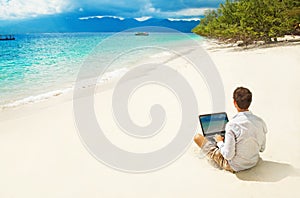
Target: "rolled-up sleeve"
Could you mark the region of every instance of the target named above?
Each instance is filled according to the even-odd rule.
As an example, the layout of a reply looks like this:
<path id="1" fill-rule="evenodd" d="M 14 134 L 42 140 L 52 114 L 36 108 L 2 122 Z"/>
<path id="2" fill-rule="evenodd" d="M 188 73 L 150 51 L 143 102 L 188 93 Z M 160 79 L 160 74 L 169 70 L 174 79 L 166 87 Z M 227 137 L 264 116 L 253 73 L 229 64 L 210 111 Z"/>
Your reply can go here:
<path id="1" fill-rule="evenodd" d="M 235 156 L 236 144 L 235 136 L 232 130 L 227 130 L 225 134 L 225 142 L 218 142 L 218 144 L 217 144 L 220 150 L 220 152 L 222 155 L 226 160 L 230 160 Z"/>

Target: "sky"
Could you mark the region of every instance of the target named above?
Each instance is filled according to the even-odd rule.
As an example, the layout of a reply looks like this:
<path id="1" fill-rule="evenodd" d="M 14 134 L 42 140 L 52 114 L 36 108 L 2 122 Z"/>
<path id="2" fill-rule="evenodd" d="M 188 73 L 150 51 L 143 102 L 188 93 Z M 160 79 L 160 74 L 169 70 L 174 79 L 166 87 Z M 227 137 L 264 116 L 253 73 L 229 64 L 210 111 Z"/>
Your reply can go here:
<path id="1" fill-rule="evenodd" d="M 142 21 L 151 18 L 169 18 L 174 20 L 179 19 L 189 19 L 198 18 L 208 9 L 213 9 L 226 0 L 0 0 L 0 20 L 5 21 L 15 20 L 13 21 L 23 20 L 45 16 L 53 15 L 53 16 L 61 14 L 75 14 L 82 17 L 105 16 L 110 16 L 122 18 L 135 18 Z"/>

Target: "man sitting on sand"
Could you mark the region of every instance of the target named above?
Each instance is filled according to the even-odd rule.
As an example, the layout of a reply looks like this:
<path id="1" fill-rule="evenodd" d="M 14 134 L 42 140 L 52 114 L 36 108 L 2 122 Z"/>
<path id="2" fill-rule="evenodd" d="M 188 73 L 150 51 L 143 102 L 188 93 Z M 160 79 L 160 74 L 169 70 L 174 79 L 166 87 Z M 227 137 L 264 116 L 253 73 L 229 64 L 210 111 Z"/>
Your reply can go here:
<path id="1" fill-rule="evenodd" d="M 225 130 L 225 142 L 223 142 L 223 137 L 219 135 L 214 136 L 218 146 L 208 141 L 204 136 L 197 134 L 194 138 L 194 140 L 197 144 L 207 155 L 211 159 L 221 168 L 231 172 L 236 172 L 248 169 L 254 167 L 260 159 L 259 152 L 263 152 L 265 149 L 267 128 L 263 120 L 251 113 L 248 109 L 252 100 L 252 94 L 249 89 L 243 87 L 239 87 L 233 92 L 234 105 L 238 112 L 239 113 L 230 120 L 227 124 Z"/>

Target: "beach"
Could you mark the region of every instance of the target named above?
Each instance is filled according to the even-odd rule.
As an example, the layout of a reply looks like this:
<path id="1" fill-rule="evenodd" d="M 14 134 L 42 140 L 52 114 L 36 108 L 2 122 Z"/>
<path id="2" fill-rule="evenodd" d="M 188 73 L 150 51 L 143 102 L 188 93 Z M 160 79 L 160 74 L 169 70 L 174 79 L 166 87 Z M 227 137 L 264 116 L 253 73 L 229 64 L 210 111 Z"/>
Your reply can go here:
<path id="1" fill-rule="evenodd" d="M 72 91 L 35 103 L 31 103 L 15 107 L 2 109 L 0 113 L 0 197 L 74 197 L 192 197 L 196 196 L 211 197 L 291 197 L 298 194 L 297 188 L 300 183 L 300 101 L 299 77 L 300 71 L 300 45 L 293 45 L 245 50 L 239 50 L 224 48 L 213 48 L 209 43 L 203 46 L 214 64 L 222 80 L 225 96 L 225 104 L 224 108 L 230 119 L 236 114 L 232 99 L 232 93 L 237 86 L 246 86 L 253 92 L 253 101 L 250 110 L 265 120 L 268 128 L 266 150 L 261 154 L 262 160 L 255 168 L 235 174 L 220 170 L 210 165 L 201 155 L 196 145 L 191 140 L 186 150 L 175 161 L 160 169 L 143 173 L 133 173 L 117 170 L 100 162 L 88 151 L 83 143 L 74 118 L 74 107 Z M 147 153 L 160 148 L 173 140 L 179 127 L 181 119 L 181 111 L 176 98 L 171 92 L 157 84 L 145 86 L 132 95 L 128 104 L 129 112 L 132 120 L 139 125 L 145 126 L 150 123 L 149 110 L 154 103 L 162 104 L 165 109 L 167 118 L 164 127 L 161 132 L 148 139 L 135 138 L 124 133 L 115 122 L 112 113 L 112 104 L 113 88 L 118 79 L 99 85 L 96 90 L 94 107 L 97 119 L 108 139 L 120 148 L 133 152 Z M 176 72 L 184 77 L 190 84 L 198 102 L 198 114 L 210 113 L 213 109 L 210 92 L 205 81 L 186 60 L 169 52 L 161 52 L 144 59 L 143 65 L 154 59 L 172 67 Z M 180 48 L 179 52 L 197 59 L 197 46 L 186 46 Z M 85 95 L 75 99 L 84 101 Z M 196 132 L 201 133 L 201 128 L 199 124 Z"/>

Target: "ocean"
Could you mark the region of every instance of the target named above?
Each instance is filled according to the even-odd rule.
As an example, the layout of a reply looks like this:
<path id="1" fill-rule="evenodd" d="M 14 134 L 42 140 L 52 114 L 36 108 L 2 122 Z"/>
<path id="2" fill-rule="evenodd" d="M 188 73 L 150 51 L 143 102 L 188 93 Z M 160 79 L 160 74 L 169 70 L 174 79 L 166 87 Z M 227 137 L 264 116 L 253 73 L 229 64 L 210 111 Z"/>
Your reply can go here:
<path id="1" fill-rule="evenodd" d="M 188 39 L 202 39 L 198 36 L 193 34 L 165 33 L 152 33 L 148 36 L 136 36 L 132 33 L 117 33 L 110 33 L 53 33 L 33 34 L 15 35 L 16 41 L 0 41 L 0 108 L 4 108 L 13 107 L 46 99 L 63 93 L 72 90 L 80 67 L 84 64 L 86 59 L 92 54 L 101 54 L 101 57 L 111 57 L 128 51 L 137 47 L 145 46 L 156 46 L 178 43 Z M 154 50 L 147 50 L 146 54 L 143 50 L 137 50 L 137 52 L 118 61 L 117 67 L 110 68 L 108 77 L 112 78 L 121 74 L 123 69 L 132 65 L 136 61 L 146 58 L 158 52 Z"/>

